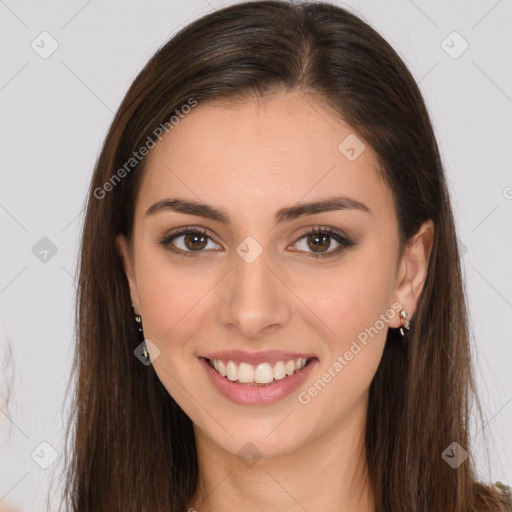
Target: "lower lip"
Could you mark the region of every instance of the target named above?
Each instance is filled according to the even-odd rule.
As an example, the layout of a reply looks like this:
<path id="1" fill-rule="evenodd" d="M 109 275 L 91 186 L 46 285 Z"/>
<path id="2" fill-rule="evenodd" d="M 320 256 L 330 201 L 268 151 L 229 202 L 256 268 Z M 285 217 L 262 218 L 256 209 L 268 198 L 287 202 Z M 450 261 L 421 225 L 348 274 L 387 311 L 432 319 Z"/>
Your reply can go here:
<path id="1" fill-rule="evenodd" d="M 247 405 L 259 405 L 272 403 L 282 399 L 289 395 L 299 388 L 309 374 L 316 365 L 318 361 L 316 358 L 311 360 L 303 369 L 290 376 L 287 376 L 280 380 L 274 380 L 270 384 L 262 386 L 253 386 L 241 383 L 237 381 L 233 382 L 217 373 L 215 369 L 211 367 L 206 358 L 200 357 L 201 364 L 203 365 L 211 381 L 223 396 L 238 404 Z"/>

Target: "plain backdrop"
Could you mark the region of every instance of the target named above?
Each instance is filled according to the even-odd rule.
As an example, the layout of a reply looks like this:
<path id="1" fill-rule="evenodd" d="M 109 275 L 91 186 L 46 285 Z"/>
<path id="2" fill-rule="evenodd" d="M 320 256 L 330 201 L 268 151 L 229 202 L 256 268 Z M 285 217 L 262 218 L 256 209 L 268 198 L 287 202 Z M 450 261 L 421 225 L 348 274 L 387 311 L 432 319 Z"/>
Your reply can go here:
<path id="1" fill-rule="evenodd" d="M 0 71 L 1 143 L 0 222 L 1 229 L 0 296 L 0 382 L 2 407 L 0 413 L 0 505 L 12 504 L 27 512 L 43 511 L 51 475 L 58 481 L 67 414 L 65 396 L 73 356 L 75 269 L 85 194 L 102 141 L 127 88 L 150 56 L 184 24 L 213 10 L 236 2 L 159 0 L 143 1 L 53 0 L 45 1 L 0 0 L 1 67 Z M 481 478 L 512 484 L 512 335 L 512 182 L 511 159 L 512 131 L 511 0 L 434 1 L 420 0 L 356 0 L 343 3 L 376 28 L 395 48 L 408 65 L 426 98 L 442 153 L 454 207 L 470 309 L 478 384 L 486 416 L 485 430 L 475 425 L 472 442 Z M 484 461 L 484 439 L 489 442 L 490 466 Z"/>

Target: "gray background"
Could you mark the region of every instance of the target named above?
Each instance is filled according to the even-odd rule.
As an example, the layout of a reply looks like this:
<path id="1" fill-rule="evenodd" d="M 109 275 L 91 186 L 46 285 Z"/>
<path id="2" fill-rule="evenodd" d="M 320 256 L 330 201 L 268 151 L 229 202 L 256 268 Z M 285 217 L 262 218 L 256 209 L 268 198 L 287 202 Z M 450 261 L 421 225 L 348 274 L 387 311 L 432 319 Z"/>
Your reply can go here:
<path id="1" fill-rule="evenodd" d="M 158 0 L 146 2 L 85 0 L 36 2 L 0 0 L 1 71 L 0 76 L 1 136 L 0 241 L 1 253 L 0 276 L 0 388 L 3 405 L 0 412 L 0 507 L 11 502 L 24 511 L 43 511 L 51 475 L 58 481 L 68 406 L 64 398 L 72 361 L 74 330 L 73 310 L 76 257 L 86 189 L 106 131 L 127 88 L 150 56 L 176 31 L 191 20 L 233 2 Z M 450 186 L 461 247 L 474 336 L 478 384 L 486 416 L 486 436 L 490 444 L 490 466 L 485 463 L 483 448 L 484 434 L 476 422 L 473 429 L 474 450 L 481 478 L 512 483 L 512 366 L 512 337 L 510 331 L 512 312 L 512 174 L 510 161 L 512 98 L 511 34 L 512 0 L 435 1 L 415 0 L 337 2 L 352 8 L 371 24 L 395 47 L 419 82 L 434 122 Z M 47 56 L 52 44 L 59 44 L 55 52 Z"/>

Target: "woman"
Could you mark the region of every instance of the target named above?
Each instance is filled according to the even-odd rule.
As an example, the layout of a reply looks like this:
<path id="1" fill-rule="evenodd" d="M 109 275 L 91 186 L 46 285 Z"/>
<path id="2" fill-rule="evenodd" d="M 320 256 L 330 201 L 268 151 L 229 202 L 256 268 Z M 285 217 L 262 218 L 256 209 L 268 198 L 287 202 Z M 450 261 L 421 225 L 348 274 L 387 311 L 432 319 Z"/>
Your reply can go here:
<path id="1" fill-rule="evenodd" d="M 468 436 L 469 404 L 475 392 L 470 355 L 467 313 L 450 198 L 430 120 L 416 83 L 396 53 L 370 26 L 340 7 L 324 3 L 266 1 L 235 4 L 199 19 L 180 31 L 152 57 L 129 89 L 110 128 L 92 178 L 81 247 L 77 318 L 78 330 L 75 432 L 65 496 L 73 511 L 298 510 L 445 512 L 512 510 L 506 488 L 477 481 Z"/>

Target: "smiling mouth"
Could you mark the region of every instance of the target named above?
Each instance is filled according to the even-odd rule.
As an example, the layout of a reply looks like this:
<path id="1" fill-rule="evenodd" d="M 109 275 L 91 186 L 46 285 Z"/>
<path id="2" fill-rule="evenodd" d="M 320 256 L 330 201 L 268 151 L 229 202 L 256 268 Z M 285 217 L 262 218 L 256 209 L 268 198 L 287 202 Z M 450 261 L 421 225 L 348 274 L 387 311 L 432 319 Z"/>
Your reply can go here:
<path id="1" fill-rule="evenodd" d="M 265 362 L 255 365 L 244 362 L 224 361 L 205 358 L 208 363 L 220 376 L 238 384 L 242 384 L 250 386 L 267 386 L 275 382 L 291 376 L 303 370 L 315 357 L 310 358 L 302 358 L 279 361 L 273 363 Z"/>

